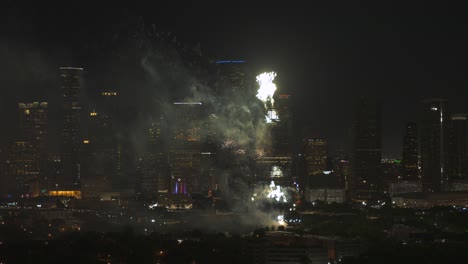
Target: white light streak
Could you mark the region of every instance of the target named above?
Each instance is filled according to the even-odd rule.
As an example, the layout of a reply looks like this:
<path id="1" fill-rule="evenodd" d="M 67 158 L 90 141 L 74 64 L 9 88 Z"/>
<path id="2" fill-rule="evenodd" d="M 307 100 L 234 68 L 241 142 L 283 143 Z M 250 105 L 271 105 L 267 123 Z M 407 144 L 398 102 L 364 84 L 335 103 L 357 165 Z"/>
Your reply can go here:
<path id="1" fill-rule="evenodd" d="M 202 105 L 202 103 L 200 102 L 175 102 L 172 104 L 177 105 Z"/>

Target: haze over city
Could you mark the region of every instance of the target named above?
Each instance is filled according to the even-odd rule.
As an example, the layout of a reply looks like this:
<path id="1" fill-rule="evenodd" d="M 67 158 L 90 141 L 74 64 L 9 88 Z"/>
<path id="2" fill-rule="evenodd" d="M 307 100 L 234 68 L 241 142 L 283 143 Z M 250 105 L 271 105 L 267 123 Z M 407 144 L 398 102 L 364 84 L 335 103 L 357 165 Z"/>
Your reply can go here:
<path id="1" fill-rule="evenodd" d="M 301 4 L 217 3 L 149 3 L 131 6 L 77 3 L 20 5 L 6 2 L 0 25 L 0 117 L 4 124 L 0 133 L 0 263 L 250 263 L 433 263 L 456 262 L 468 258 L 468 180 L 466 78 L 467 41 L 465 9 L 452 3 L 347 3 L 316 1 Z"/>

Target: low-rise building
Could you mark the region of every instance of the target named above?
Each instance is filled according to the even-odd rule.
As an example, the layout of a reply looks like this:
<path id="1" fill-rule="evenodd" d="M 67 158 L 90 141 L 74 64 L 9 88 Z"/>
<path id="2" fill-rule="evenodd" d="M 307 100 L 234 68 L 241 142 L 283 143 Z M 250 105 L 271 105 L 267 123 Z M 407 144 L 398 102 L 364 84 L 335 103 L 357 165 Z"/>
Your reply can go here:
<path id="1" fill-rule="evenodd" d="M 457 192 L 429 192 L 425 193 L 423 192 L 402 194 L 394 197 L 392 197 L 392 203 L 396 206 L 406 208 L 428 208 L 440 206 L 453 206 L 468 207 L 468 191 L 459 191 Z"/>

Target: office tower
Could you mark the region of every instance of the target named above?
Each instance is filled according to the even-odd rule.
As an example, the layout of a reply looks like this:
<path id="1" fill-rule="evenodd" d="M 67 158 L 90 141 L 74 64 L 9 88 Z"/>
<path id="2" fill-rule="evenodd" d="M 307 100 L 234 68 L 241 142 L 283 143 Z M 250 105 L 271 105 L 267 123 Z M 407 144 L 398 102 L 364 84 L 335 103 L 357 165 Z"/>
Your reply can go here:
<path id="1" fill-rule="evenodd" d="M 156 120 L 151 123 L 146 136 L 146 148 L 140 160 L 138 169 L 139 183 L 138 190 L 145 199 L 156 199 L 159 192 L 168 192 L 170 181 L 167 171 L 167 166 L 164 153 L 162 148 L 161 133 L 161 120 Z"/>
<path id="2" fill-rule="evenodd" d="M 8 192 L 13 197 L 35 197 L 39 195 L 39 178 L 40 171 L 39 154 L 36 147 L 32 143 L 25 141 L 18 141 L 11 145 L 9 150 L 7 164 Z"/>
<path id="3" fill-rule="evenodd" d="M 69 67 L 60 67 L 62 101 L 62 107 L 61 111 L 63 124 L 62 129 L 62 133 L 61 160 L 63 164 L 64 172 L 64 178 L 59 180 L 61 185 L 72 186 L 76 186 L 79 184 L 81 171 L 79 157 L 80 159 L 80 151 L 83 141 L 81 127 L 81 114 L 82 110 L 81 101 L 81 77 L 83 69 L 81 68 Z"/>
<path id="4" fill-rule="evenodd" d="M 421 147 L 422 184 L 423 191 L 428 192 L 435 192 L 443 190 L 443 188 L 448 179 L 447 170 L 447 147 L 449 127 L 448 125 L 449 119 L 449 115 L 447 107 L 447 100 L 439 98 L 423 100 L 422 105 Z"/>
<path id="5" fill-rule="evenodd" d="M 200 177 L 200 168 L 203 136 L 202 135 L 202 120 L 204 116 L 204 110 L 201 102 L 196 102 L 178 101 L 173 103 L 172 113 L 166 113 L 172 115 L 167 119 L 170 124 L 170 137 L 171 141 L 169 149 L 169 159 L 171 183 L 171 191 L 175 194 L 183 194 L 200 193 L 209 188 L 205 182 L 201 182 Z"/>
<path id="6" fill-rule="evenodd" d="M 208 121 L 205 125 L 204 130 L 206 134 L 206 138 L 205 136 L 202 143 L 201 170 L 201 182 L 203 182 L 208 189 L 208 193 L 212 195 L 214 191 L 219 189 L 220 180 L 217 176 L 218 174 L 216 169 L 217 165 L 219 148 L 217 140 L 216 125 L 217 127 L 217 117 L 213 115 L 208 115 Z"/>
<path id="7" fill-rule="evenodd" d="M 362 97 L 357 100 L 355 107 L 355 119 L 353 147 L 352 162 L 352 168 L 350 192 L 353 199 L 362 200 L 372 200 L 380 198 L 383 193 L 381 174 L 381 106 L 379 101 L 373 98 L 366 97 Z"/>
<path id="8" fill-rule="evenodd" d="M 36 102 L 32 103 L 18 103 L 19 111 L 19 140 L 26 141 L 30 142 L 37 150 L 40 155 L 45 155 L 46 147 L 47 136 L 48 114 L 48 106 L 47 102 Z"/>
<path id="9" fill-rule="evenodd" d="M 292 96 L 288 94 L 279 94 L 275 96 L 274 105 L 268 112 L 270 120 L 273 120 L 271 127 L 271 133 L 273 145 L 273 152 L 278 155 L 285 156 L 292 156 L 292 148 L 291 144 L 292 140 L 292 126 L 293 122 L 292 107 Z"/>
<path id="10" fill-rule="evenodd" d="M 317 137 L 312 137 L 303 139 L 303 154 L 305 157 L 305 161 L 306 173 L 308 176 L 317 175 L 322 175 L 323 171 L 325 171 L 327 166 L 327 142 L 325 139 Z"/>
<path id="11" fill-rule="evenodd" d="M 349 154 L 343 149 L 337 149 L 329 159 L 331 163 L 327 169 L 328 170 L 332 170 L 338 177 L 339 182 L 341 185 L 346 187 L 346 190 L 348 190 L 349 179 L 350 169 Z"/>
<path id="12" fill-rule="evenodd" d="M 227 91 L 234 92 L 240 92 L 245 91 L 247 79 L 246 66 L 246 62 L 243 60 L 219 60 L 215 62 L 217 68 L 216 70 L 219 77 L 219 81 L 216 93 L 223 93 Z"/>
<path id="13" fill-rule="evenodd" d="M 24 142 L 23 146 L 27 146 L 30 152 L 27 157 L 37 159 L 32 162 L 38 167 L 33 168 L 34 172 L 34 179 L 29 179 L 29 181 L 33 181 L 39 188 L 43 189 L 46 185 L 45 180 L 46 176 L 45 171 L 45 166 L 47 154 L 46 144 L 47 142 L 48 110 L 48 106 L 47 102 L 34 102 L 32 103 L 18 103 L 19 124 L 19 128 L 17 142 Z M 12 152 L 15 153 L 21 148 L 17 148 Z M 17 158 L 19 156 L 15 154 Z M 24 157 L 19 158 L 23 159 Z M 36 191 L 35 195 L 37 195 Z"/>
<path id="14" fill-rule="evenodd" d="M 6 198 L 8 194 L 9 185 L 8 187 L 9 179 L 6 177 L 9 177 L 8 173 L 9 165 L 7 162 L 8 160 L 8 152 L 6 148 L 0 148 L 0 197 L 2 198 Z"/>
<path id="15" fill-rule="evenodd" d="M 280 94 L 274 97 L 275 104 L 268 107 L 266 114 L 266 123 L 267 131 L 266 136 L 269 136 L 269 145 L 263 146 L 264 154 L 256 162 L 256 173 L 254 182 L 256 183 L 261 182 L 269 184 L 271 181 L 275 181 L 275 184 L 285 186 L 291 186 L 294 180 L 292 175 L 293 167 L 293 159 L 291 143 L 292 124 L 291 95 L 285 94 Z"/>
<path id="16" fill-rule="evenodd" d="M 83 137 L 83 142 L 80 150 L 81 186 L 84 197 L 99 197 L 103 191 L 111 191 L 111 179 L 115 177 L 117 165 L 115 139 L 115 132 L 112 128 L 112 124 L 108 115 L 104 112 L 98 112 L 94 110 L 88 113 L 88 125 L 85 133 Z"/>
<path id="17" fill-rule="evenodd" d="M 448 152 L 448 176 L 450 180 L 456 180 L 465 179 L 467 175 L 467 143 L 466 139 L 467 127 L 467 114 L 453 114 L 451 116 L 449 141 Z"/>
<path id="18" fill-rule="evenodd" d="M 405 134 L 403 140 L 403 146 L 401 168 L 402 173 L 401 176 L 403 181 L 414 181 L 419 180 L 418 155 L 418 134 L 417 123 L 411 122 L 406 124 L 405 129 Z"/>

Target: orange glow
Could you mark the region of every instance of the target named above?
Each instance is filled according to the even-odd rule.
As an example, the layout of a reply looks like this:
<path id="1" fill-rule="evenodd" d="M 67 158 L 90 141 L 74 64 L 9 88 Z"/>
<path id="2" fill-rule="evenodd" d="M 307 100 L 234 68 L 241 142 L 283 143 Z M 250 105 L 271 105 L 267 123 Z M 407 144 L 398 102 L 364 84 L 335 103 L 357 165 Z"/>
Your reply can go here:
<path id="1" fill-rule="evenodd" d="M 81 197 L 81 191 L 77 190 L 61 190 L 57 191 L 50 191 L 48 192 L 49 196 L 59 196 L 70 197 L 74 197 L 78 199 L 82 198 Z"/>

